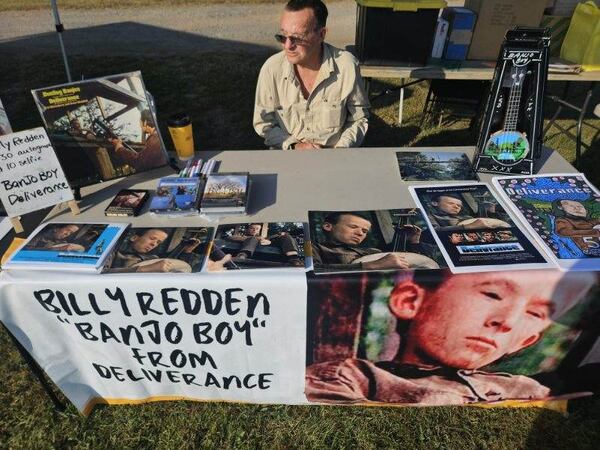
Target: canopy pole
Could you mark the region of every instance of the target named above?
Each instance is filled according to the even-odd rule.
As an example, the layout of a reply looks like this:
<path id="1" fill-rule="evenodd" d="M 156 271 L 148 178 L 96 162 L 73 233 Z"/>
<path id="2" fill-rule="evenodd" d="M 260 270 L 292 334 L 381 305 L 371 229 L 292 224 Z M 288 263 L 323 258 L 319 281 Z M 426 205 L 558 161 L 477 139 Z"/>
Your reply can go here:
<path id="1" fill-rule="evenodd" d="M 63 59 L 64 64 L 67 77 L 69 83 L 72 82 L 71 74 L 65 49 L 62 36 L 62 32 L 64 31 L 64 27 L 60 21 L 60 18 L 57 5 L 56 0 L 50 0 L 55 22 L 55 26 Z"/>

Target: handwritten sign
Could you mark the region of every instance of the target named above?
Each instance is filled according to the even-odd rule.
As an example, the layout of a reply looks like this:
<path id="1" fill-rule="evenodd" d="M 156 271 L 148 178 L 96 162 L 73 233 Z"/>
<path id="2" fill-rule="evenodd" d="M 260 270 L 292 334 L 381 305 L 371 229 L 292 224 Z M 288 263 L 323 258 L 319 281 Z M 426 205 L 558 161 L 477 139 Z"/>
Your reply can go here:
<path id="1" fill-rule="evenodd" d="M 43 127 L 10 134 L 0 137 L 0 198 L 10 218 L 68 201 L 73 200 L 73 194 L 46 133 Z"/>
<path id="2" fill-rule="evenodd" d="M 106 401 L 118 403 L 160 399 L 182 399 L 219 400 L 264 403 L 304 403 L 304 379 L 306 316 L 306 279 L 304 273 L 286 273 L 250 274 L 212 274 L 208 277 L 171 274 L 167 277 L 119 276 L 110 275 L 70 277 L 68 281 L 60 281 L 43 274 L 11 287 L 9 296 L 7 283 L 0 283 L 0 319 L 17 337 L 27 336 L 26 346 L 47 373 L 81 412 L 88 412 L 94 403 Z"/>

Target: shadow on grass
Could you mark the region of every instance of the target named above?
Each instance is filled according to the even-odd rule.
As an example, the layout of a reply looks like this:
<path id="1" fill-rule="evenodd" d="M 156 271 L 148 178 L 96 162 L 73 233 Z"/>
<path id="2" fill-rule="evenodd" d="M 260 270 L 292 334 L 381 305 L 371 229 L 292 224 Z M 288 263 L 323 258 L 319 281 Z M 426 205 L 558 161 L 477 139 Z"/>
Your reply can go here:
<path id="1" fill-rule="evenodd" d="M 147 88 L 156 100 L 160 128 L 167 146 L 171 146 L 165 123 L 169 115 L 183 110 L 192 116 L 194 127 L 194 136 L 197 150 L 218 149 L 249 149 L 264 148 L 263 142 L 252 129 L 255 86 L 260 68 L 273 49 L 268 47 L 216 39 L 134 23 L 127 22 L 69 31 L 69 40 L 78 42 L 78 48 L 90 48 L 83 54 L 71 54 L 69 60 L 73 79 L 86 79 L 137 70 L 141 70 Z M 14 129 L 18 130 L 41 126 L 42 123 L 29 91 L 66 82 L 66 77 L 55 33 L 46 33 L 4 43 L 0 55 L 3 67 L 11 69 L 1 71 L 2 100 Z M 146 48 L 150 35 L 153 40 L 153 48 Z M 110 56 L 116 46 L 120 56 Z"/>
<path id="2" fill-rule="evenodd" d="M 400 94 L 400 84 L 399 80 L 394 81 L 390 80 L 374 79 L 370 81 L 369 96 L 372 108 L 378 108 L 387 107 L 398 103 Z M 414 87 L 409 87 L 404 89 L 404 101 L 406 101 L 413 96 Z"/>
<path id="3" fill-rule="evenodd" d="M 420 128 L 413 125 L 405 125 L 399 126 L 391 125 L 377 114 L 372 113 L 369 122 L 369 130 L 363 143 L 363 147 L 403 147 L 407 145 L 419 134 Z"/>
<path id="4" fill-rule="evenodd" d="M 467 128 L 457 129 L 445 129 L 444 127 L 429 129 L 429 133 L 424 132 L 416 139 L 412 143 L 412 145 L 421 147 L 444 146 L 456 145 L 467 146 L 473 146 L 477 144 L 477 132 Z"/>

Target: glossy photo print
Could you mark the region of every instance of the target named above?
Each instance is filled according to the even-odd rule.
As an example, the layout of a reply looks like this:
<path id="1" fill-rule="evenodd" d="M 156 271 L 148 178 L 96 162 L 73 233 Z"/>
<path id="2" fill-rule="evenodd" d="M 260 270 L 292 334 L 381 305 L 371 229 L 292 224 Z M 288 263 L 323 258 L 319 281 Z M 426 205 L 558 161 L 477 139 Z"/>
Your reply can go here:
<path id="1" fill-rule="evenodd" d="M 309 211 L 313 264 L 315 273 L 355 272 L 377 270 L 433 269 L 446 266 L 442 255 L 431 234 L 429 227 L 418 208 L 405 208 L 407 209 L 367 211 Z"/>

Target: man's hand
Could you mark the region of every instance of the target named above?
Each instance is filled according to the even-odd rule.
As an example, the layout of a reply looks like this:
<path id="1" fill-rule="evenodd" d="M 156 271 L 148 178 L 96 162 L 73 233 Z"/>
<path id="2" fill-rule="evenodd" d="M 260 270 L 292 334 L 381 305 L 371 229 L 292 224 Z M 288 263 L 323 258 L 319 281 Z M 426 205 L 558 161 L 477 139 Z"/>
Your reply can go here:
<path id="1" fill-rule="evenodd" d="M 191 253 L 199 246 L 201 242 L 199 239 L 193 238 L 188 240 L 188 244 L 182 248 L 182 252 L 185 253 Z"/>
<path id="2" fill-rule="evenodd" d="M 137 272 L 169 272 L 173 270 L 173 263 L 168 259 L 163 259 L 147 265 L 141 266 L 137 268 Z"/>
<path id="3" fill-rule="evenodd" d="M 409 269 L 409 264 L 408 262 L 401 253 L 393 252 L 395 253 L 390 253 L 383 257 L 377 260 L 368 262 L 363 262 L 362 265 L 363 269 L 368 270 L 398 269 Z"/>
<path id="4" fill-rule="evenodd" d="M 319 144 L 312 142 L 309 141 L 305 142 L 299 142 L 295 144 L 294 149 L 297 150 L 311 150 L 323 148 L 323 146 Z"/>
<path id="5" fill-rule="evenodd" d="M 412 244 L 418 244 L 420 241 L 420 239 L 422 232 L 421 228 L 415 225 L 405 225 L 401 227 L 401 230 L 405 232 L 406 233 L 408 242 Z"/>
<path id="6" fill-rule="evenodd" d="M 265 238 L 262 238 L 261 236 L 259 243 L 264 246 L 272 244 L 271 243 L 271 241 Z"/>
<path id="7" fill-rule="evenodd" d="M 214 261 L 209 259 L 207 264 L 207 268 L 209 272 L 215 272 L 226 271 L 227 269 L 228 268 L 224 267 L 230 260 L 231 262 L 232 257 L 230 254 L 226 254 L 221 260 Z"/>
<path id="8" fill-rule="evenodd" d="M 470 229 L 491 228 L 507 228 L 511 226 L 509 224 L 501 220 L 493 218 L 478 218 L 463 225 L 463 227 L 468 230 Z"/>

